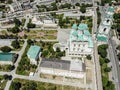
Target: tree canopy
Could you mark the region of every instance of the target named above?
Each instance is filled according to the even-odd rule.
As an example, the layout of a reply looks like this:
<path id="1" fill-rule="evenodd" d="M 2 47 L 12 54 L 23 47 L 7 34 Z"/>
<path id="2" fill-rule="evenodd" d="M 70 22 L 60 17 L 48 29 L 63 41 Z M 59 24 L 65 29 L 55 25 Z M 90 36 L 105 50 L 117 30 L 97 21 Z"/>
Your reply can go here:
<path id="1" fill-rule="evenodd" d="M 14 42 L 13 40 L 11 46 L 16 49 L 20 48 L 20 44 L 18 40 L 14 40 Z"/>
<path id="2" fill-rule="evenodd" d="M 21 86 L 21 83 L 16 81 L 17 82 L 12 82 L 11 85 L 10 89 L 13 90 L 20 90 Z"/>
<path id="3" fill-rule="evenodd" d="M 9 52 L 13 49 L 9 48 L 11 47 L 5 46 L 0 48 L 2 52 Z"/>
<path id="4" fill-rule="evenodd" d="M 103 58 L 105 58 L 107 55 L 107 51 L 105 50 L 109 47 L 108 46 L 107 44 L 102 44 L 104 45 L 99 45 L 98 48 L 98 54 Z"/>
<path id="5" fill-rule="evenodd" d="M 82 6 L 80 6 L 80 10 L 83 14 L 84 13 L 86 12 L 86 8 L 85 4 L 82 4 Z"/>

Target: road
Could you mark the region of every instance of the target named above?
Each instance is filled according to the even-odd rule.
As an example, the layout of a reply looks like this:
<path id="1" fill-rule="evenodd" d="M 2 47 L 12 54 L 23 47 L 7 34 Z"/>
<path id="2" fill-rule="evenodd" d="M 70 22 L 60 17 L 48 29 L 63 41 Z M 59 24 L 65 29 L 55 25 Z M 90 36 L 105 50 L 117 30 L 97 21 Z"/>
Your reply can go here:
<path id="1" fill-rule="evenodd" d="M 26 16 L 26 20 L 23 28 L 26 29 L 27 29 L 27 25 L 29 22 L 29 17 Z"/>
<path id="2" fill-rule="evenodd" d="M 93 55 L 94 59 L 93 57 L 94 61 L 94 65 L 95 63 L 94 69 L 95 69 L 94 73 L 95 77 L 95 83 L 96 85 L 95 86 L 96 90 L 103 90 L 102 85 L 101 71 L 99 61 L 98 53 L 97 48 L 97 43 L 96 38 L 95 34 L 96 36 L 97 26 L 97 15 L 96 8 L 98 7 L 95 7 L 95 3 L 93 3 L 94 7 L 94 11 L 93 22 L 93 26 L 92 35 L 94 39 L 93 38 L 94 44 L 94 54 Z"/>
<path id="3" fill-rule="evenodd" d="M 1 72 L 0 75 L 2 74 L 2 75 L 6 74 L 11 75 L 14 77 L 16 74 L 15 75 L 17 67 L 19 62 L 20 62 L 22 56 L 27 45 L 27 40 L 25 40 L 25 42 L 22 48 L 19 52 L 19 54 L 18 52 L 19 56 L 15 64 L 13 65 L 15 65 L 15 69 L 13 71 L 6 73 L 8 72 Z M 9 88 L 11 84 L 12 80 L 10 81 L 8 81 L 6 85 L 5 90 L 9 90 Z"/>
<path id="4" fill-rule="evenodd" d="M 115 86 L 116 90 L 120 90 L 120 69 L 118 61 L 119 63 L 119 61 L 116 55 L 115 49 L 116 45 L 114 40 L 111 38 L 110 39 L 108 43 L 109 45 L 109 50 L 108 48 L 109 52 L 108 51 L 110 58 L 110 59 L 112 63 L 112 74 L 114 75 L 112 75 L 114 79 L 113 81 L 114 81 Z"/>

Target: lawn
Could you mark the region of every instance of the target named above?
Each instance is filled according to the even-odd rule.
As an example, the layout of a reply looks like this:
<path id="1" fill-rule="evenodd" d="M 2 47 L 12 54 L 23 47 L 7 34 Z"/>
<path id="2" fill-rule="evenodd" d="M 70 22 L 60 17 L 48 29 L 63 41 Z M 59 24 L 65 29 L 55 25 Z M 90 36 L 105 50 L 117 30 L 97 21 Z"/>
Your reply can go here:
<path id="1" fill-rule="evenodd" d="M 4 31 L 0 31 L 0 35 L 6 35 L 4 36 L 9 35 L 13 35 L 13 36 L 17 35 L 19 38 L 24 39 L 25 37 L 26 35 L 27 37 L 27 39 L 51 39 L 49 40 L 53 39 L 57 39 L 57 30 L 30 30 L 28 33 L 27 31 L 19 32 L 18 34 L 14 34 L 11 32 L 6 31 L 2 30 Z"/>
<path id="2" fill-rule="evenodd" d="M 9 71 L 7 72 L 11 71 L 10 68 L 12 65 L 0 65 L 0 71 Z"/>
<path id="3" fill-rule="evenodd" d="M 105 78 L 109 79 L 108 72 L 105 72 L 104 69 L 107 68 L 107 64 L 105 63 L 101 66 L 101 70 L 102 76 L 107 77 Z"/>
<path id="4" fill-rule="evenodd" d="M 6 86 L 7 80 L 4 80 L 3 76 L 0 75 L 0 90 L 4 90 L 5 86 Z"/>
<path id="5" fill-rule="evenodd" d="M 30 32 L 26 32 L 25 30 L 25 34 L 26 34 L 28 39 L 57 39 L 57 30 L 30 30 Z"/>
<path id="6" fill-rule="evenodd" d="M 23 88 L 27 87 L 28 89 L 30 87 L 32 88 L 32 85 L 34 82 L 35 86 L 33 86 L 34 87 L 34 90 L 86 90 L 82 88 L 72 87 L 72 86 L 62 86 L 62 85 L 51 84 L 51 83 L 38 82 L 37 81 L 35 82 L 35 81 L 24 80 L 24 79 L 14 79 L 13 82 L 20 82 L 21 83 L 21 87 L 20 88 L 22 90 Z M 14 90 L 12 89 L 12 86 L 10 86 L 10 90 Z M 25 85 L 28 84 L 29 86 Z M 29 84 L 28 83 L 29 83 Z M 13 88 L 14 88 L 14 87 Z M 19 90 L 19 89 L 18 89 Z M 27 89 L 26 90 L 27 90 Z M 32 89 L 31 90 L 32 90 Z"/>

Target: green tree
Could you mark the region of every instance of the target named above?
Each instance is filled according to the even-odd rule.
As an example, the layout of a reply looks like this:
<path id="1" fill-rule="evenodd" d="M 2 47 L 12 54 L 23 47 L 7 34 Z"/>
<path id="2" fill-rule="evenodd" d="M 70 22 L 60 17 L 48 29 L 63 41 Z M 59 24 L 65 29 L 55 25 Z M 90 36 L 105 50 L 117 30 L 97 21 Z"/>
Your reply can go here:
<path id="1" fill-rule="evenodd" d="M 106 86 L 108 83 L 108 78 L 104 76 L 102 78 L 103 87 L 107 87 Z"/>
<path id="2" fill-rule="evenodd" d="M 107 58 L 105 58 L 104 57 L 105 63 L 109 63 L 111 61 Z"/>
<path id="3" fill-rule="evenodd" d="M 28 45 L 30 45 L 34 44 L 33 40 L 29 39 L 27 41 Z"/>
<path id="4" fill-rule="evenodd" d="M 17 82 L 12 82 L 11 85 L 10 90 L 20 90 L 21 86 L 21 83 L 16 81 Z"/>
<path id="5" fill-rule="evenodd" d="M 48 50 L 44 50 L 42 53 L 42 57 L 46 57 L 49 53 L 49 51 Z"/>
<path id="6" fill-rule="evenodd" d="M 98 54 L 103 58 L 105 58 L 107 55 L 107 51 L 106 51 L 108 47 L 108 45 L 106 44 L 102 44 L 104 45 L 99 45 L 98 48 Z"/>
<path id="7" fill-rule="evenodd" d="M 118 56 L 119 62 L 120 60 L 120 51 L 117 56 Z"/>
<path id="8" fill-rule="evenodd" d="M 106 72 L 110 72 L 111 71 L 111 67 L 107 67 L 103 70 Z"/>
<path id="9" fill-rule="evenodd" d="M 7 68 L 9 70 L 14 70 L 15 68 L 15 66 L 13 65 L 8 65 Z"/>
<path id="10" fill-rule="evenodd" d="M 91 60 L 92 59 L 91 55 L 88 55 L 85 57 L 89 60 Z"/>
<path id="11" fill-rule="evenodd" d="M 101 67 L 105 62 L 104 59 L 100 57 L 99 59 Z"/>
<path id="12" fill-rule="evenodd" d="M 120 52 L 120 45 L 119 45 L 115 48 L 118 49 Z"/>
<path id="13" fill-rule="evenodd" d="M 13 3 L 13 0 L 7 0 L 8 5 L 9 4 Z"/>
<path id="14" fill-rule="evenodd" d="M 11 80 L 12 79 L 12 75 L 8 75 L 6 74 L 3 76 L 5 80 Z"/>
<path id="15" fill-rule="evenodd" d="M 37 26 L 35 24 L 29 23 L 27 25 L 28 28 L 35 28 Z"/>
<path id="16" fill-rule="evenodd" d="M 27 82 L 25 86 L 24 86 L 22 90 L 37 90 L 37 84 L 34 82 Z"/>
<path id="17" fill-rule="evenodd" d="M 22 24 L 20 20 L 16 18 L 14 18 L 14 22 L 16 26 L 20 26 Z"/>
<path id="18" fill-rule="evenodd" d="M 86 7 L 83 3 L 81 7 L 80 5 L 80 11 L 83 13 L 87 12 L 86 11 Z"/>
<path id="19" fill-rule="evenodd" d="M 74 4 L 77 6 L 80 6 L 80 4 L 78 3 Z"/>
<path id="20" fill-rule="evenodd" d="M 13 40 L 11 46 L 16 49 L 20 48 L 20 44 L 18 40 L 14 40 L 14 42 Z"/>
<path id="21" fill-rule="evenodd" d="M 11 47 L 5 46 L 0 48 L 2 52 L 9 52 L 13 49 L 9 48 Z"/>
<path id="22" fill-rule="evenodd" d="M 61 52 L 59 47 L 57 47 L 56 50 L 56 52 Z"/>

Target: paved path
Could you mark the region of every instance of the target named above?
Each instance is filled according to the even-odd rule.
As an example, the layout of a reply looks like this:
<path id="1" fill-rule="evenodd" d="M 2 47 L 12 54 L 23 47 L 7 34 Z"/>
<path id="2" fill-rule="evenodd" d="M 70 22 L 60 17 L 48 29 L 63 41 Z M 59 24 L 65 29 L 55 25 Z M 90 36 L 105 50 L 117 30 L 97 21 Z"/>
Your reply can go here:
<path id="1" fill-rule="evenodd" d="M 97 44 L 95 39 L 96 39 L 95 33 L 97 32 L 97 16 L 96 7 L 94 7 L 94 11 L 93 22 L 93 27 L 92 36 L 94 36 L 94 55 L 93 53 L 94 57 L 94 61 L 95 67 L 94 66 L 95 72 L 94 76 L 95 74 L 95 78 L 96 80 L 95 81 L 96 85 L 95 86 L 96 90 L 103 90 L 102 85 L 101 71 L 99 61 L 98 53 L 97 48 Z"/>
<path id="2" fill-rule="evenodd" d="M 27 25 L 29 22 L 29 17 L 26 16 L 26 20 L 23 28 L 26 29 L 27 29 Z"/>

